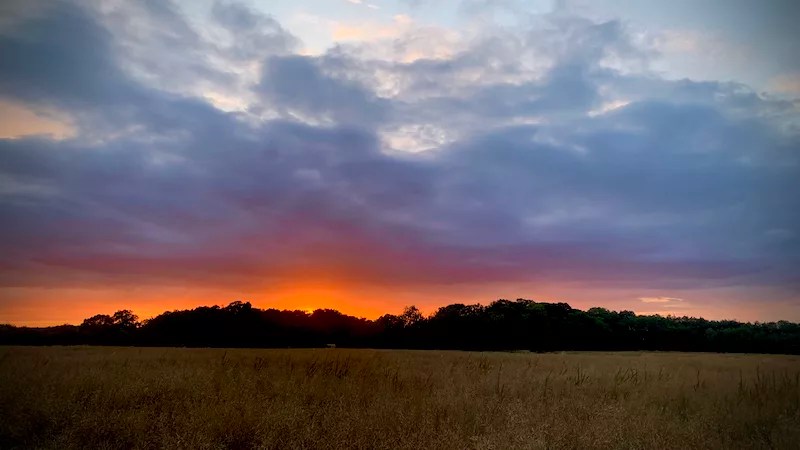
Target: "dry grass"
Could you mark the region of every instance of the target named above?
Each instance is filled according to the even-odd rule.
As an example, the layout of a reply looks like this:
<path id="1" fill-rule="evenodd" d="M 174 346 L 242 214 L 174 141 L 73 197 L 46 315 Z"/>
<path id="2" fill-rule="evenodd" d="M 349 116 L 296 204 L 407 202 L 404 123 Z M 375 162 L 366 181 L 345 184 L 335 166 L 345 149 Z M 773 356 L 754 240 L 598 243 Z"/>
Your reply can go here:
<path id="1" fill-rule="evenodd" d="M 577 353 L 555 354 L 350 350 L 254 350 L 58 347 L 43 348 L 0 347 L 0 447 L 75 448 L 539 448 L 796 448 L 800 439 L 800 358 L 785 356 L 654 353 Z"/>

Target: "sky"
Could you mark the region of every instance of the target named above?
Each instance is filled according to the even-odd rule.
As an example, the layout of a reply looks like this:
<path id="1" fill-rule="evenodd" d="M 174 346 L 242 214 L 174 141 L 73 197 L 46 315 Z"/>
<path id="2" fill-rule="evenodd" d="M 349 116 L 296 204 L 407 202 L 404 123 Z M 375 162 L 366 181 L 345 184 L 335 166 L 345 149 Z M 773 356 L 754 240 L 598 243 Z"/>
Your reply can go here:
<path id="1" fill-rule="evenodd" d="M 372 319 L 414 304 L 427 313 L 450 303 L 486 303 L 499 298 L 566 302 L 581 309 L 597 306 L 640 313 L 755 321 L 800 320 L 800 49 L 800 2 L 778 0 L 572 1 L 461 0 L 165 1 L 5 0 L 0 11 L 0 323 L 40 326 L 81 322 L 82 318 L 127 308 L 145 318 L 170 310 L 248 300 L 256 306 L 308 310 L 325 307 Z"/>

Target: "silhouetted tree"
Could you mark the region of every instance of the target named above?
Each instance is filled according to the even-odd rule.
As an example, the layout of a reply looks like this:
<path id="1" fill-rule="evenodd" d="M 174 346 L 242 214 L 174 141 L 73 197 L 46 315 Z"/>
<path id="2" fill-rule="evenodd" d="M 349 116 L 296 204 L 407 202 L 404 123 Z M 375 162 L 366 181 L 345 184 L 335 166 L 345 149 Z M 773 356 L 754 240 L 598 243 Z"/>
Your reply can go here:
<path id="1" fill-rule="evenodd" d="M 80 334 L 86 337 L 87 343 L 123 345 L 134 343 L 136 338 L 135 331 L 139 326 L 138 317 L 129 310 L 122 310 L 115 312 L 112 316 L 100 314 L 91 317 L 84 320 L 79 329 Z"/>
<path id="2" fill-rule="evenodd" d="M 200 307 L 190 310 L 166 312 L 141 323 L 131 310 L 116 311 L 112 316 L 100 314 L 85 319 L 80 326 L 65 325 L 56 327 L 34 328 L 0 325 L 0 344 L 24 344 L 31 345 L 76 344 L 260 347 L 320 347 L 333 343 L 341 347 L 431 348 L 475 350 L 500 350 L 523 349 L 536 351 L 575 350 L 659 350 L 788 353 L 800 354 L 800 324 L 783 321 L 770 323 L 741 323 L 733 321 L 713 321 L 686 317 L 638 316 L 630 311 L 615 312 L 604 308 L 592 308 L 586 311 L 574 309 L 565 303 L 547 303 L 523 299 L 511 300 L 501 299 L 486 305 L 455 304 L 444 306 L 426 318 L 416 306 L 409 306 L 399 315 L 386 314 L 373 321 L 346 315 L 332 309 L 319 309 L 312 312 L 254 308 L 249 302 L 235 301 L 225 306 Z"/>
<path id="3" fill-rule="evenodd" d="M 412 327 L 417 325 L 423 322 L 424 318 L 423 314 L 421 312 L 417 307 L 412 305 L 405 308 L 403 312 L 399 317 L 404 327 Z"/>
<path id="4" fill-rule="evenodd" d="M 81 327 L 85 329 L 101 329 L 113 327 L 114 323 L 114 319 L 108 315 L 99 314 L 83 320 Z"/>
<path id="5" fill-rule="evenodd" d="M 112 317 L 113 325 L 123 330 L 134 330 L 140 325 L 138 321 L 138 316 L 129 310 L 121 310 L 114 313 Z"/>

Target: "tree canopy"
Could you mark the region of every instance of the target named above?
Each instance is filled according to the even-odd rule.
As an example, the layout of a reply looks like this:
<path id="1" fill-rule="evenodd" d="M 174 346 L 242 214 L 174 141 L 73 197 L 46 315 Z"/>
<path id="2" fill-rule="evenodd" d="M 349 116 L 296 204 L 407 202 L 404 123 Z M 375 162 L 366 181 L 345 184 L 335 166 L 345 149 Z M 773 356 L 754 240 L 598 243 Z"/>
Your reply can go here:
<path id="1" fill-rule="evenodd" d="M 800 324 L 787 322 L 751 323 L 706 320 L 701 318 L 648 315 L 637 315 L 630 311 L 617 312 L 598 307 L 583 311 L 564 303 L 545 303 L 525 299 L 509 300 L 501 299 L 488 304 L 453 304 L 442 307 L 426 318 L 416 306 L 408 306 L 400 315 L 386 314 L 375 320 L 353 317 L 332 309 L 318 309 L 312 312 L 255 308 L 249 302 L 235 301 L 226 306 L 199 307 L 194 309 L 166 312 L 142 322 L 131 310 L 121 310 L 109 316 L 100 314 L 88 318 L 79 326 L 66 325 L 44 328 L 35 328 L 0 325 L 0 344 L 43 345 L 66 344 L 220 347 L 323 347 L 330 344 L 342 347 L 406 348 L 429 349 L 557 351 L 564 350 L 648 350 L 779 353 L 800 354 Z"/>

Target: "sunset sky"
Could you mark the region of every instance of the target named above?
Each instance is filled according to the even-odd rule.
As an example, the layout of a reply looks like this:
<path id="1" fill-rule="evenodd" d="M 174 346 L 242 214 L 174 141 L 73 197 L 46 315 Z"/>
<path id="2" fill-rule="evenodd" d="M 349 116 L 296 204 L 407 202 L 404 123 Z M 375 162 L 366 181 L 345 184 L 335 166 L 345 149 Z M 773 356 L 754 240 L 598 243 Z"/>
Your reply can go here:
<path id="1" fill-rule="evenodd" d="M 310 310 L 327 307 L 371 319 L 415 303 L 426 313 L 448 303 L 485 303 L 498 298 L 562 301 L 583 309 L 593 306 L 718 319 L 800 321 L 800 2 L 751 0 L 603 1 L 430 0 L 200 1 L 132 0 L 0 1 L 0 322 L 36 326 L 79 322 L 91 315 L 127 308 L 146 318 L 168 310 L 249 300 L 256 306 Z"/>

